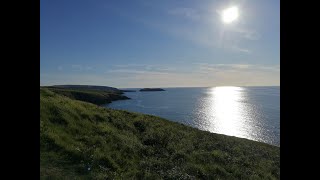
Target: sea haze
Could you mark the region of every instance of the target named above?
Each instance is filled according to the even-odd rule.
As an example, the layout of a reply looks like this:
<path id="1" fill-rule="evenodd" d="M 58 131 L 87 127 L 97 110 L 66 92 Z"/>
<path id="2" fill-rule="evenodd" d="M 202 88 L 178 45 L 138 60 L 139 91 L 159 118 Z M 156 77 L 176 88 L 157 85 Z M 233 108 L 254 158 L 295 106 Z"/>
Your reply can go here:
<path id="1" fill-rule="evenodd" d="M 280 87 L 244 87 L 224 86 L 222 87 L 194 88 L 163 88 L 167 91 L 145 92 L 127 92 L 124 94 L 132 99 L 128 100 L 122 100 L 113 102 L 105 107 L 132 111 L 159 116 L 169 120 L 178 122 L 203 130 L 221 134 L 245 138 L 270 144 L 280 146 Z M 134 91 L 139 89 L 130 89 Z"/>

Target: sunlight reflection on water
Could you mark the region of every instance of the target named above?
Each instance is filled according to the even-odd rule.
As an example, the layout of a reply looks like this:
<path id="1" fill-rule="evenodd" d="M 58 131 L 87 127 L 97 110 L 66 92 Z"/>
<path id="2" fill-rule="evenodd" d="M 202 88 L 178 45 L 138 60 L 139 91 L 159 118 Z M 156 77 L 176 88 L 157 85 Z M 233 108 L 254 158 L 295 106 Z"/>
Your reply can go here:
<path id="1" fill-rule="evenodd" d="M 199 124 L 201 129 L 217 133 L 223 134 L 240 137 L 243 137 L 251 139 L 255 139 L 251 134 L 252 125 L 254 125 L 251 120 L 250 111 L 245 105 L 245 91 L 243 91 L 243 88 L 239 87 L 223 86 L 225 87 L 214 87 L 209 89 L 207 93 L 208 97 L 202 100 L 200 107 L 204 109 L 201 112 L 202 116 L 204 116 L 204 121 Z"/>
<path id="2" fill-rule="evenodd" d="M 280 146 L 280 96 L 278 87 L 249 87 L 221 86 L 220 87 L 202 88 L 168 88 L 163 92 L 135 92 L 125 93 L 131 100 L 121 101 L 117 101 L 107 105 L 107 107 L 126 110 L 159 116 L 164 118 L 191 126 L 199 129 L 216 133 L 245 138 Z"/>

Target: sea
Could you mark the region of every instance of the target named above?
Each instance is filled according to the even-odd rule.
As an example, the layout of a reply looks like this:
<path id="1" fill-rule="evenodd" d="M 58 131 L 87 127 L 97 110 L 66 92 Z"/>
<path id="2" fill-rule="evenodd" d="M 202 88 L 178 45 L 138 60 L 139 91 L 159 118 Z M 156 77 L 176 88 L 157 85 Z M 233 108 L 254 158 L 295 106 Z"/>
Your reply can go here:
<path id="1" fill-rule="evenodd" d="M 280 147 L 280 86 L 256 87 L 220 86 L 216 87 L 201 87 L 179 88 L 162 88 L 166 91 L 139 92 L 139 88 L 131 88 L 127 90 L 137 90 L 134 92 L 125 92 L 125 95 L 132 99 L 115 101 L 104 106 L 114 109 L 119 109 L 153 115 L 194 127 L 198 129 L 215 133 L 238 137 L 266 143 Z"/>

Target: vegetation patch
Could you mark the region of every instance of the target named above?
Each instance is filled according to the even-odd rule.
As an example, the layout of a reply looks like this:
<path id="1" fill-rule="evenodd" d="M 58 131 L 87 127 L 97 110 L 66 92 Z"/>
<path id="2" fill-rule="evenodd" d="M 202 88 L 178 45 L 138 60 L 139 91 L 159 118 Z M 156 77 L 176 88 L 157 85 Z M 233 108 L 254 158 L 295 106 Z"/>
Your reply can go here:
<path id="1" fill-rule="evenodd" d="M 83 101 L 91 103 L 98 105 L 106 104 L 116 100 L 122 100 L 131 99 L 123 95 L 123 92 L 119 91 L 111 91 L 91 89 L 86 89 L 82 88 L 78 89 L 72 88 L 68 89 L 68 88 L 46 87 L 51 91 L 64 96 L 71 98 L 71 99 Z"/>
<path id="2" fill-rule="evenodd" d="M 194 128 L 153 116 L 119 110 L 108 109 L 89 103 L 80 101 L 74 97 L 74 90 L 59 90 L 47 88 L 40 88 L 40 179 L 280 179 L 280 148 L 275 146 L 249 140 L 201 131 Z"/>

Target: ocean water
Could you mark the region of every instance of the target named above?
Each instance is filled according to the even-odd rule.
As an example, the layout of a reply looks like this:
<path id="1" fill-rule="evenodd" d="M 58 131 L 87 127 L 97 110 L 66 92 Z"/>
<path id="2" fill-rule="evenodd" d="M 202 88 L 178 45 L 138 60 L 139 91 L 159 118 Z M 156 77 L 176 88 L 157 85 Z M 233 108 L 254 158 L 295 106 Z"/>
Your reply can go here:
<path id="1" fill-rule="evenodd" d="M 222 87 L 194 88 L 163 88 L 167 91 L 145 92 L 127 92 L 124 94 L 132 99 L 128 100 L 122 100 L 113 102 L 104 106 L 111 108 L 126 110 L 159 116 L 169 120 L 179 122 L 199 129 L 216 133 L 245 138 L 270 144 L 280 146 L 280 87 L 243 87 L 226 86 Z"/>

